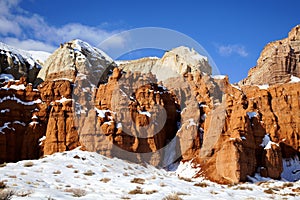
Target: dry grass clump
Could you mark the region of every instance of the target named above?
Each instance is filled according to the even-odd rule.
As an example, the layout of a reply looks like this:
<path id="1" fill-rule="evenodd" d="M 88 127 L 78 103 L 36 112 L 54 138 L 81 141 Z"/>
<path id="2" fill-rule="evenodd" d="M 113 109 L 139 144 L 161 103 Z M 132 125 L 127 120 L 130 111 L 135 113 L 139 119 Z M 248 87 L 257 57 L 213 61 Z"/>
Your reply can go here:
<path id="1" fill-rule="evenodd" d="M 26 167 L 31 167 L 35 164 L 31 161 L 27 161 L 29 162 L 25 162 L 23 166 Z"/>
<path id="2" fill-rule="evenodd" d="M 129 194 L 143 194 L 142 188 L 138 186 L 133 190 L 129 191 L 128 195 Z"/>
<path id="3" fill-rule="evenodd" d="M 86 191 L 82 189 L 78 188 L 69 188 L 71 189 L 66 189 L 63 191 L 68 192 L 73 194 L 73 197 L 81 197 L 86 195 Z"/>
<path id="4" fill-rule="evenodd" d="M 266 193 L 269 194 L 274 194 L 274 191 L 270 188 L 263 191 Z"/>
<path id="5" fill-rule="evenodd" d="M 52 173 L 55 174 L 58 175 L 56 174 L 61 174 L 61 171 L 59 170 L 57 170 Z"/>
<path id="6" fill-rule="evenodd" d="M 176 193 L 172 194 L 170 194 L 162 199 L 163 200 L 182 200 L 182 198 Z"/>
<path id="7" fill-rule="evenodd" d="M 91 176 L 95 174 L 92 170 L 87 170 L 87 171 L 83 173 L 83 174 L 87 176 Z"/>
<path id="8" fill-rule="evenodd" d="M 138 178 L 133 178 L 135 179 L 131 180 L 131 183 L 144 184 L 145 180 L 146 179 Z"/>
<path id="9" fill-rule="evenodd" d="M 12 197 L 14 194 L 15 193 L 11 190 L 3 189 L 5 190 L 0 190 L 0 199 L 3 200 L 8 200 L 12 199 Z"/>
<path id="10" fill-rule="evenodd" d="M 203 182 L 198 182 L 200 183 L 195 183 L 194 186 L 200 187 L 205 188 L 203 187 L 208 187 L 209 185 L 207 183 Z"/>
<path id="11" fill-rule="evenodd" d="M 100 180 L 100 181 L 106 183 L 110 181 L 112 179 L 108 178 L 103 178 L 101 179 Z"/>

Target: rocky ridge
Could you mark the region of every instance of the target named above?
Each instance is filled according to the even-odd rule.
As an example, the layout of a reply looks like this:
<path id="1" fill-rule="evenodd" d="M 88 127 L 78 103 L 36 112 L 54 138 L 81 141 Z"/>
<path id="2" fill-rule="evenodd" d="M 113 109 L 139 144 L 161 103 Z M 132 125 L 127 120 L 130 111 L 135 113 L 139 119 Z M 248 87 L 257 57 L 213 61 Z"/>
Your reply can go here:
<path id="1" fill-rule="evenodd" d="M 257 65 L 249 70 L 248 77 L 241 81 L 240 81 L 239 85 L 259 85 L 268 84 L 285 83 L 290 81 L 292 76 L 300 77 L 300 26 L 298 25 L 292 29 L 289 33 L 287 38 L 269 43 L 265 47 L 261 53 L 257 61 Z"/>
<path id="2" fill-rule="evenodd" d="M 16 79 L 17 80 L 24 76 L 25 77 L 27 78 L 30 83 L 35 83 L 37 75 L 40 71 L 41 67 L 40 63 L 34 59 L 30 53 L 10 46 L 0 42 L 0 64 L 1 62 L 0 69 L 0 82 L 2 82 Z"/>

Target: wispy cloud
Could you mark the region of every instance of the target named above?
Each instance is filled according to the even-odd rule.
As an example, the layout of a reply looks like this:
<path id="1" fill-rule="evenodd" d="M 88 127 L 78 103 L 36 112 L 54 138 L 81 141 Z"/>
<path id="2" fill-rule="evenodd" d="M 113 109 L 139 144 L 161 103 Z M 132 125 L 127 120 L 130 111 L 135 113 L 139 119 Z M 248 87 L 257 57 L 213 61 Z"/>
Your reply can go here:
<path id="1" fill-rule="evenodd" d="M 227 45 L 216 45 L 217 50 L 220 55 L 223 56 L 230 56 L 234 54 L 236 54 L 242 57 L 247 57 L 249 53 L 247 51 L 245 46 L 238 44 L 231 44 Z"/>
<path id="2" fill-rule="evenodd" d="M 107 31 L 101 28 L 93 27 L 78 23 L 69 23 L 59 27 L 54 26 L 48 24 L 43 17 L 35 13 L 31 13 L 27 11 L 22 9 L 19 5 L 21 0 L 1 0 L 0 3 L 0 40 L 10 45 L 20 48 L 34 50 L 42 50 L 52 52 L 58 45 L 60 43 L 74 39 L 81 39 L 96 46 L 101 42 L 112 35 L 118 31 Z M 120 41 L 115 42 L 122 42 L 121 38 Z"/>

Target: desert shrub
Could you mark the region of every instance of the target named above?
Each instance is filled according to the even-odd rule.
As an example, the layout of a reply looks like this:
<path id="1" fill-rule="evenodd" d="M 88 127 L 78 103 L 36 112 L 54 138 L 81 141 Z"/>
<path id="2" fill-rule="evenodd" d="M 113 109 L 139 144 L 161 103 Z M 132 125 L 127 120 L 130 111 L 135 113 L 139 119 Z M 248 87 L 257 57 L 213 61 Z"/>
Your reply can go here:
<path id="1" fill-rule="evenodd" d="M 71 164 L 70 164 L 65 167 L 69 168 L 73 168 L 75 167 Z"/>
<path id="2" fill-rule="evenodd" d="M 129 191 L 128 195 L 129 194 L 143 194 L 142 188 L 141 187 L 137 187 L 133 190 Z"/>
<path id="3" fill-rule="evenodd" d="M 274 191 L 270 188 L 263 191 L 266 193 L 269 194 L 274 194 Z"/>
<path id="4" fill-rule="evenodd" d="M 11 190 L 3 189 L 5 190 L 0 190 L 0 199 L 3 200 L 8 200 L 12 199 L 12 197 L 14 194 L 15 193 Z"/>
<path id="5" fill-rule="evenodd" d="M 189 182 L 192 182 L 192 179 L 191 178 L 181 177 L 180 176 L 178 177 L 181 181 L 182 180 Z"/>
<path id="6" fill-rule="evenodd" d="M 2 189 L 6 188 L 6 185 L 4 181 L 0 181 L 0 189 Z"/>
<path id="7" fill-rule="evenodd" d="M 252 191 L 253 189 L 253 188 L 245 186 L 238 186 L 232 189 L 237 190 L 248 190 Z"/>
<path id="8" fill-rule="evenodd" d="M 0 164 L 0 167 L 4 167 L 8 164 L 5 163 L 1 163 L 3 164 Z"/>
<path id="9" fill-rule="evenodd" d="M 92 170 L 89 170 L 83 173 L 83 174 L 87 176 L 91 176 L 95 174 Z"/>
<path id="10" fill-rule="evenodd" d="M 170 194 L 162 199 L 163 200 L 182 200 L 181 196 L 180 198 L 178 194 L 174 193 L 175 194 Z"/>
<path id="11" fill-rule="evenodd" d="M 22 166 L 27 167 L 31 167 L 35 164 L 31 161 L 29 161 L 23 164 L 25 165 Z"/>
<path id="12" fill-rule="evenodd" d="M 200 183 L 195 183 L 194 186 L 201 187 L 208 187 L 208 184 L 204 182 L 198 182 Z"/>
<path id="13" fill-rule="evenodd" d="M 109 170 L 105 168 L 104 169 L 103 167 L 102 172 L 109 172 Z"/>
<path id="14" fill-rule="evenodd" d="M 108 178 L 103 178 L 101 179 L 100 180 L 100 181 L 106 183 L 110 181 L 112 179 Z"/>
<path id="15" fill-rule="evenodd" d="M 82 189 L 78 188 L 69 188 L 71 189 L 66 189 L 63 191 L 68 192 L 73 194 L 73 197 L 81 197 L 86 195 L 86 191 Z"/>
<path id="16" fill-rule="evenodd" d="M 144 184 L 145 180 L 146 179 L 138 178 L 133 178 L 135 179 L 131 180 L 131 183 Z"/>
<path id="17" fill-rule="evenodd" d="M 285 188 L 286 187 L 293 187 L 295 185 L 293 183 L 289 182 L 285 183 L 281 186 Z"/>
<path id="18" fill-rule="evenodd" d="M 161 182 L 160 185 L 160 187 L 163 187 L 168 186 L 163 182 Z"/>
<path id="19" fill-rule="evenodd" d="M 150 195 L 151 194 L 157 193 L 159 191 L 155 190 L 147 190 L 149 191 L 145 191 L 144 194 Z"/>
<path id="20" fill-rule="evenodd" d="M 19 197 L 26 197 L 33 193 L 32 191 L 28 190 L 21 190 L 16 192 L 13 194 Z"/>

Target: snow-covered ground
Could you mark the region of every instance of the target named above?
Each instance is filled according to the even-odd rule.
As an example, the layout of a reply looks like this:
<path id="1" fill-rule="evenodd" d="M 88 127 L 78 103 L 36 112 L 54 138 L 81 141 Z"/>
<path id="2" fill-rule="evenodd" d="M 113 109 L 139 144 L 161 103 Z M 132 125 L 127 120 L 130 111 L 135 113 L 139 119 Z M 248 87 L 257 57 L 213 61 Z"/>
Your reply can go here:
<path id="1" fill-rule="evenodd" d="M 195 169 L 187 162 L 179 166 L 177 171 L 169 172 L 162 169 L 157 169 L 151 166 L 144 166 L 127 162 L 116 158 L 111 159 L 93 152 L 86 152 L 77 149 L 72 151 L 61 153 L 57 153 L 39 160 L 23 161 L 16 163 L 10 163 L 0 167 L 0 198 L 6 195 L 12 195 L 12 199 L 158 199 L 193 199 L 281 199 L 285 198 L 290 199 L 299 199 L 300 189 L 300 182 L 288 182 L 271 180 L 262 182 L 241 184 L 228 186 L 216 184 L 202 178 L 192 178 Z"/>

